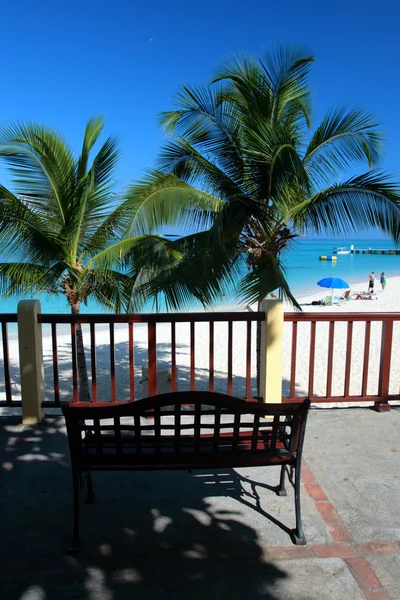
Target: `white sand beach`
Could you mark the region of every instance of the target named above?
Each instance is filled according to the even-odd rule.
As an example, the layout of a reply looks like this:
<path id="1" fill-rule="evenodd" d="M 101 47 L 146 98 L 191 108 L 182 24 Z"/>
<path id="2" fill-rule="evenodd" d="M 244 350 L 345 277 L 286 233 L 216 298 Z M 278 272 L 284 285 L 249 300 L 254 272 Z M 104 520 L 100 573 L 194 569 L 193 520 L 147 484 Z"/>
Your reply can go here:
<path id="1" fill-rule="evenodd" d="M 326 297 L 331 291 L 322 289 L 299 299 L 304 312 L 360 313 L 365 312 L 381 313 L 396 312 L 400 307 L 400 276 L 389 280 L 385 291 L 381 292 L 379 283 L 375 284 L 378 300 L 354 300 L 330 306 L 315 306 L 310 302 Z M 99 400 L 107 400 L 111 398 L 109 335 L 108 327 L 96 326 L 97 382 Z M 115 343 L 117 394 L 118 400 L 129 400 L 128 328 L 124 325 L 115 326 Z M 197 389 L 209 389 L 209 327 L 207 323 L 197 323 L 195 330 L 195 368 Z M 310 323 L 298 323 L 296 382 L 296 395 L 307 395 L 308 385 L 310 341 Z M 245 394 L 245 345 L 246 323 L 233 323 L 233 393 L 240 396 Z M 328 343 L 328 323 L 317 323 L 314 383 L 314 394 L 322 396 L 326 394 L 327 351 Z M 336 323 L 335 330 L 332 395 L 343 396 L 347 332 L 347 323 Z M 72 389 L 71 346 L 69 335 L 65 328 L 58 331 L 58 353 L 61 400 L 70 400 Z M 177 342 L 176 354 L 179 389 L 189 389 L 190 373 L 190 335 L 188 323 L 179 323 L 176 330 Z M 226 323 L 215 323 L 215 389 L 224 393 L 227 389 L 227 343 L 228 329 Z M 359 395 L 361 388 L 365 324 L 355 321 L 353 329 L 352 363 L 349 395 Z M 142 368 L 147 366 L 147 325 L 134 325 L 135 351 L 135 398 L 143 396 Z M 368 394 L 377 394 L 378 384 L 381 344 L 381 324 L 372 322 L 368 385 Z M 157 358 L 159 370 L 167 369 L 171 363 L 170 343 L 171 339 L 171 329 L 169 324 L 157 324 Z M 397 393 L 400 386 L 400 322 L 394 323 L 390 393 Z M 43 345 L 45 368 L 46 400 L 53 400 L 53 379 L 51 342 L 48 326 L 43 326 Z M 289 385 L 291 353 L 291 323 L 285 323 L 283 350 L 283 394 L 289 396 Z M 20 396 L 18 369 L 18 341 L 10 340 L 11 371 L 13 399 L 17 400 Z M 256 369 L 255 346 L 253 342 L 252 359 L 252 392 L 256 394 L 255 381 Z M 84 325 L 84 336 L 90 373 L 90 340 L 88 327 Z M 351 286 L 352 291 L 366 291 L 366 283 L 356 283 Z M 5 399 L 4 384 L 0 390 L 0 399 Z M 251 333 L 255 341 L 255 323 Z M 285 306 L 287 312 L 293 311 L 293 307 Z"/>
<path id="2" fill-rule="evenodd" d="M 372 300 L 354 300 L 346 302 L 336 303 L 332 306 L 317 306 L 310 304 L 314 301 L 326 299 L 332 295 L 330 289 L 316 287 L 316 291 L 309 295 L 296 297 L 304 312 L 310 312 L 316 310 L 320 312 L 325 310 L 329 312 L 333 309 L 341 312 L 396 312 L 400 310 L 400 277 L 394 277 L 389 279 L 385 290 L 381 291 L 381 284 L 376 279 L 374 289 L 376 298 Z M 351 296 L 358 294 L 367 294 L 368 290 L 368 283 L 366 279 L 364 282 L 358 282 L 350 284 Z M 343 295 L 346 290 L 339 290 L 337 289 L 333 291 L 335 297 Z M 291 305 L 287 304 L 284 310 L 293 311 Z"/>
<path id="3" fill-rule="evenodd" d="M 313 301 L 324 299 L 330 295 L 330 290 L 322 290 L 299 299 L 303 312 L 332 313 L 398 313 L 399 321 L 394 323 L 391 362 L 391 372 L 389 394 L 399 393 L 400 383 L 400 277 L 394 277 L 389 280 L 385 290 L 381 291 L 380 282 L 375 282 L 376 299 L 368 300 L 352 300 L 329 306 L 311 305 Z M 333 365 L 332 395 L 343 396 L 347 338 L 347 323 L 336 323 Z M 314 385 L 314 394 L 323 396 L 326 392 L 328 337 L 328 323 L 318 323 L 316 331 L 316 345 Z M 349 394 L 360 395 L 362 381 L 365 329 L 365 322 L 354 322 L 353 327 L 351 372 Z M 308 385 L 308 377 L 310 334 L 310 327 L 308 323 L 299 323 L 298 328 L 296 388 L 300 393 L 306 393 Z M 382 328 L 381 324 L 372 322 L 371 331 L 367 394 L 374 394 L 378 392 Z M 285 323 L 283 370 L 283 390 L 287 385 L 285 380 L 290 375 L 291 323 Z M 351 284 L 352 293 L 367 292 L 367 281 Z M 340 295 L 346 290 L 336 290 L 334 295 Z M 285 311 L 293 311 L 292 306 L 286 306 Z"/>

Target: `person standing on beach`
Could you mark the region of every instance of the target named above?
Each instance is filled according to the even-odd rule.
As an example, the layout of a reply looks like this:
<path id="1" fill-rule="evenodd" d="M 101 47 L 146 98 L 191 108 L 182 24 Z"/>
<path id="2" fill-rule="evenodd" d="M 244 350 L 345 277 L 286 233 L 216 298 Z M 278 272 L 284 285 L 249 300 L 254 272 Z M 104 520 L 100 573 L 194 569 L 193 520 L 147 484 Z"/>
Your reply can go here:
<path id="1" fill-rule="evenodd" d="M 384 272 L 382 272 L 380 276 L 380 282 L 382 287 L 382 291 L 384 291 L 386 286 L 387 280 L 386 281 L 386 276 Z"/>
<path id="2" fill-rule="evenodd" d="M 371 272 L 370 276 L 369 274 L 369 280 L 368 291 L 371 293 L 375 292 L 374 291 L 374 285 L 375 279 L 374 272 Z"/>

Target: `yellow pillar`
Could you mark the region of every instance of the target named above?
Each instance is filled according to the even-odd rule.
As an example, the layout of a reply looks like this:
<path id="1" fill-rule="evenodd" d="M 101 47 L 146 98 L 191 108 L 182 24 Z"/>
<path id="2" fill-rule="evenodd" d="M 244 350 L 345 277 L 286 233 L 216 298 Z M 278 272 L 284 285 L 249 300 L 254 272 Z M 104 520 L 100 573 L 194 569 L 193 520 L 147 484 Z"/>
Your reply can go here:
<path id="1" fill-rule="evenodd" d="M 42 404 L 44 400 L 44 373 L 41 324 L 38 324 L 37 316 L 41 311 L 40 301 L 36 300 L 25 300 L 18 303 L 18 331 L 21 387 L 22 407 L 22 422 L 27 425 L 39 423 L 44 418 L 44 410 Z"/>
<path id="2" fill-rule="evenodd" d="M 282 367 L 284 314 L 282 300 L 267 299 L 262 301 L 262 311 L 265 311 L 265 319 L 261 325 L 260 356 L 260 395 L 266 403 L 282 403 Z"/>

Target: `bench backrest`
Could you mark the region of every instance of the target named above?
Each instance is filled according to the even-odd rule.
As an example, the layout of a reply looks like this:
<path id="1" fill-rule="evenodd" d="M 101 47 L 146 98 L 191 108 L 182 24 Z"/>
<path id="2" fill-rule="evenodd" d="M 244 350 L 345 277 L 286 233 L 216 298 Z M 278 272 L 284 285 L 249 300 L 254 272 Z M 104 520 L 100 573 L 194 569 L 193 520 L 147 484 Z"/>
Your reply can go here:
<path id="1" fill-rule="evenodd" d="M 229 460 L 228 455 L 244 455 L 267 454 L 290 458 L 301 449 L 305 428 L 307 414 L 310 403 L 308 399 L 302 403 L 280 404 L 262 404 L 255 401 L 247 401 L 219 393 L 194 391 L 163 394 L 129 403 L 83 405 L 70 403 L 62 407 L 66 421 L 72 461 L 77 465 L 88 465 L 141 463 L 145 465 L 175 463 L 198 464 L 202 457 L 210 463 L 211 457 Z"/>

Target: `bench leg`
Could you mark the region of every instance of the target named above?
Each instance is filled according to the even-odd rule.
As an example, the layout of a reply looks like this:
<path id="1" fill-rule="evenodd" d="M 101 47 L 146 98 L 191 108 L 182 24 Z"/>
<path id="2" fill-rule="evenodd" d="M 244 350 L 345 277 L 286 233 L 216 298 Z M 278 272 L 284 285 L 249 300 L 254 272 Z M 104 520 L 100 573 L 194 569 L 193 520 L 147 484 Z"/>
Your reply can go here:
<path id="1" fill-rule="evenodd" d="M 281 497 L 286 496 L 287 496 L 287 492 L 285 486 L 286 465 L 282 465 L 281 467 L 280 480 L 279 486 L 277 486 L 276 490 L 276 494 Z"/>
<path id="2" fill-rule="evenodd" d="M 295 504 L 296 524 L 296 528 L 293 532 L 293 540 L 296 545 L 306 545 L 306 539 L 303 532 L 301 511 L 300 496 L 301 472 L 301 459 L 297 461 L 295 469 Z"/>
<path id="3" fill-rule="evenodd" d="M 90 504 L 94 504 L 94 495 L 92 483 L 92 476 L 91 471 L 88 471 L 87 476 L 87 496 L 86 503 Z"/>
<path id="4" fill-rule="evenodd" d="M 74 507 L 74 512 L 73 529 L 72 542 L 68 552 L 72 554 L 76 553 L 80 550 L 81 546 L 79 531 L 79 476 L 78 472 L 74 470 L 73 473 L 73 485 Z"/>

